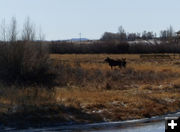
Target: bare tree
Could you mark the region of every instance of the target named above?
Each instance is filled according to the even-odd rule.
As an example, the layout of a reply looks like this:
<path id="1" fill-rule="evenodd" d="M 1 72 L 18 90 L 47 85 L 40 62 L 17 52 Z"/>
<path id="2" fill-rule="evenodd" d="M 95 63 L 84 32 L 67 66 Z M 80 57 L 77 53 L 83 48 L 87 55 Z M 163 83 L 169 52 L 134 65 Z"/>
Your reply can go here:
<path id="1" fill-rule="evenodd" d="M 18 32 L 17 31 L 17 22 L 15 17 L 12 17 L 9 29 L 9 31 L 8 38 L 9 36 L 8 40 L 12 42 L 15 42 L 17 39 Z"/>
<path id="2" fill-rule="evenodd" d="M 24 23 L 22 34 L 22 40 L 27 41 L 32 41 L 36 39 L 35 28 L 35 26 L 31 21 L 29 17 L 27 17 Z"/>
<path id="3" fill-rule="evenodd" d="M 126 41 L 127 40 L 127 36 L 125 31 L 123 27 L 121 25 L 118 29 L 119 32 L 118 33 L 119 37 L 118 37 L 120 41 Z"/>
<path id="4" fill-rule="evenodd" d="M 153 39 L 155 35 L 154 34 L 152 31 L 146 31 L 146 30 L 142 32 L 142 39 L 145 40 Z"/>
<path id="5" fill-rule="evenodd" d="M 167 34 L 169 38 L 171 38 L 175 36 L 175 33 L 173 28 L 170 24 L 170 26 L 167 30 Z"/>
<path id="6" fill-rule="evenodd" d="M 121 26 L 118 28 L 119 34 L 125 33 L 125 31 L 123 27 Z"/>
<path id="7" fill-rule="evenodd" d="M 7 42 L 7 29 L 5 19 L 3 19 L 1 23 L 0 30 L 0 39 L 5 42 L 6 40 Z"/>
<path id="8" fill-rule="evenodd" d="M 41 41 L 45 40 L 45 35 L 42 31 L 41 26 L 39 29 L 38 36 L 38 40 Z"/>
<path id="9" fill-rule="evenodd" d="M 162 30 L 160 33 L 160 38 L 163 40 L 171 40 L 174 36 L 175 38 L 175 33 L 173 28 L 170 24 L 169 28 L 166 29 L 168 30 Z"/>

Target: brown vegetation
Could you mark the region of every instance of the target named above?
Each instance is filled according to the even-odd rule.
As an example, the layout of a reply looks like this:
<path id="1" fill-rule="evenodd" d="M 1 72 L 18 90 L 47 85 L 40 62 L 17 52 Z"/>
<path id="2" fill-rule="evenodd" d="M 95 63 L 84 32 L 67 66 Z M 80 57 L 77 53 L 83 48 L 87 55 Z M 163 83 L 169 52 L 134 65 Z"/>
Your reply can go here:
<path id="1" fill-rule="evenodd" d="M 44 84 L 42 85 L 48 85 L 52 82 L 55 75 L 52 74 L 54 74 L 51 69 L 50 71 L 51 65 L 49 59 L 48 51 L 46 45 L 36 44 L 31 43 L 27 42 L 12 42 L 10 43 L 1 44 L 0 47 L 0 80 L 6 83 L 7 84 L 15 83 L 19 84 L 38 85 Z"/>
<path id="2" fill-rule="evenodd" d="M 150 117 L 154 115 L 159 115 L 175 111 L 179 109 L 179 96 L 178 81 L 173 81 L 179 78 L 180 68 L 175 65 L 173 60 L 151 60 L 151 61 L 139 59 L 139 55 L 109 55 L 113 58 L 117 58 L 126 57 L 128 61 L 126 69 L 116 69 L 112 70 L 107 64 L 103 63 L 103 59 L 106 55 L 53 55 L 50 57 L 58 59 L 62 58 L 66 59 L 62 63 L 67 64 L 73 68 L 75 67 L 81 69 L 81 72 L 77 72 L 76 75 L 72 75 L 73 71 L 68 79 L 71 80 L 64 88 L 56 87 L 56 97 L 58 101 L 68 106 L 72 106 L 83 109 L 86 113 L 96 113 L 100 115 L 107 121 L 114 120 L 122 120 L 138 118 L 146 117 Z M 75 80 L 81 76 L 84 80 Z M 89 59 L 89 62 L 86 60 Z"/>
<path id="3" fill-rule="evenodd" d="M 174 63 L 179 61 L 177 60 L 141 60 L 137 54 L 131 55 L 126 54 L 122 55 L 113 55 L 101 54 L 88 55 L 90 54 L 82 55 L 57 55 L 55 54 L 50 56 L 54 71 L 56 71 L 56 75 L 55 82 L 56 86 L 52 89 L 46 89 L 42 86 L 30 87 L 19 87 L 12 85 L 11 87 L 2 85 L 0 89 L 1 96 L 0 97 L 0 104 L 4 107 L 1 110 L 1 122 L 7 122 L 12 116 L 14 120 L 18 117 L 21 121 L 26 120 L 32 123 L 39 122 L 62 122 L 66 121 L 85 122 L 113 121 L 149 117 L 156 115 L 160 115 L 179 110 L 180 103 L 179 84 L 180 67 Z M 122 69 L 116 68 L 112 70 L 107 64 L 102 61 L 108 56 L 115 59 L 126 57 L 127 59 L 127 69 Z M 20 113 L 25 115 L 24 117 L 20 116 Z"/>

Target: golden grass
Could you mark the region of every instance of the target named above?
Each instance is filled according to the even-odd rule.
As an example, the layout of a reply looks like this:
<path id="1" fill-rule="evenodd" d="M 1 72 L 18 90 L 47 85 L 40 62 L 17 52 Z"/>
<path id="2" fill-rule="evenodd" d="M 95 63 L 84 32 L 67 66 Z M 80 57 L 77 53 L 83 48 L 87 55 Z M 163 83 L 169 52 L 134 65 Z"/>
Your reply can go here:
<path id="1" fill-rule="evenodd" d="M 1 92 L 0 99 L 0 105 L 2 105 L 4 106 L 4 110 L 7 112 L 12 109 L 13 109 L 14 106 L 19 106 L 19 107 L 31 105 L 33 106 L 37 106 L 43 104 L 43 105 L 48 104 L 54 103 L 56 102 L 54 96 L 54 94 L 52 90 L 44 89 L 42 87 L 42 89 L 35 87 L 28 87 L 24 88 L 16 86 L 3 86 L 3 84 L 0 88 L 0 94 Z M 2 109 L 0 109 L 0 112 L 2 112 Z"/>
<path id="2" fill-rule="evenodd" d="M 83 68 L 88 69 L 92 69 L 92 68 L 96 69 L 96 68 L 104 70 L 109 70 L 110 68 L 104 61 L 105 58 L 108 57 L 115 59 L 120 59 L 123 57 L 127 58 L 127 66 L 130 67 L 134 68 L 138 70 L 148 70 L 159 71 L 168 70 L 176 72 L 180 72 L 180 68 L 179 65 L 175 65 L 175 63 L 177 63 L 180 61 L 176 59 L 176 60 L 155 60 L 149 59 L 151 60 L 144 60 L 140 59 L 139 54 L 61 54 L 51 54 L 50 58 L 51 57 L 53 59 L 60 60 L 64 61 L 69 64 L 74 65 L 77 63 L 75 62 L 79 62 L 82 67 Z M 173 54 L 169 54 L 172 56 L 173 56 Z"/>
<path id="3" fill-rule="evenodd" d="M 150 82 L 146 83 L 134 83 L 133 80 L 125 80 L 121 83 L 117 81 L 111 83 L 110 85 L 111 89 L 110 90 L 94 88 L 95 84 L 88 84 L 81 88 L 71 86 L 69 89 L 65 88 L 56 88 L 56 95 L 57 101 L 68 106 L 72 106 L 81 108 L 85 111 L 89 113 L 97 112 L 101 115 L 110 120 L 121 120 L 132 119 L 136 118 L 149 117 L 155 115 L 164 114 L 171 111 L 175 111 L 179 109 L 180 100 L 179 99 L 180 95 L 178 90 L 173 88 L 180 87 L 179 80 L 176 80 L 178 78 L 168 78 L 162 81 L 161 79 L 157 81 L 157 83 Z M 176 63 L 180 61 L 178 59 L 172 60 L 141 60 L 138 54 L 120 54 L 116 55 L 112 54 L 84 54 L 79 55 L 71 54 L 73 55 L 66 54 L 62 55 L 53 54 L 51 57 L 58 60 L 63 60 L 67 63 L 74 67 L 78 61 L 80 68 L 87 70 L 97 69 L 103 72 L 107 71 L 112 72 L 112 71 L 108 64 L 104 63 L 104 59 L 108 56 L 114 59 L 120 59 L 123 57 L 127 57 L 127 67 L 135 70 L 144 72 L 148 71 L 159 72 L 159 74 L 164 73 L 180 73 L 180 66 Z M 106 85 L 109 80 L 104 79 L 105 83 L 99 84 L 100 85 Z M 114 87 L 119 87 L 121 85 L 122 89 L 114 89 Z M 117 70 L 123 71 L 122 69 L 114 68 Z M 173 83 L 175 79 L 176 81 Z"/>
<path id="4" fill-rule="evenodd" d="M 146 89 L 137 88 L 139 89 L 121 90 L 102 90 L 88 91 L 75 89 L 57 88 L 56 97 L 57 97 L 57 101 L 68 106 L 72 106 L 80 108 L 89 113 L 98 112 L 104 116 L 108 116 L 107 112 L 108 113 L 111 113 L 111 117 L 106 117 L 110 120 L 125 120 L 129 119 L 147 117 L 147 113 L 150 116 L 156 115 L 163 114 L 170 111 L 175 111 L 179 109 L 179 99 L 180 95 L 177 90 L 173 92 L 171 91 L 170 93 L 166 91 L 165 86 L 163 90 L 163 88 L 158 91 L 157 90 L 149 89 L 150 88 Z M 121 113 L 121 116 L 116 116 Z M 105 109 L 106 113 L 103 113 Z M 152 108 L 154 109 L 152 112 Z M 152 107 L 154 106 L 155 108 Z"/>

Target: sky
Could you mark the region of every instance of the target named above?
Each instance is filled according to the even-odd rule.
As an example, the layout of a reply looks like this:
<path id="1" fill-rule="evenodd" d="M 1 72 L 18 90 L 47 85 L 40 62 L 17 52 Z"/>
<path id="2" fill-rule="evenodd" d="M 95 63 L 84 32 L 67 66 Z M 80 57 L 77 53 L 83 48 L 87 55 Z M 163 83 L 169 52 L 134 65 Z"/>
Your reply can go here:
<path id="1" fill-rule="evenodd" d="M 180 0 L 0 0 L 0 23 L 4 18 L 7 24 L 10 21 L 12 17 L 16 17 L 18 24 L 19 30 L 21 30 L 23 23 L 28 16 L 31 20 L 36 25 L 37 29 L 41 28 L 46 37 L 46 40 L 61 40 L 65 39 L 78 38 L 81 32 L 82 38 L 98 39 L 102 36 L 104 32 L 118 32 L 118 27 L 122 25 L 126 32 L 141 32 L 145 30 L 152 31 L 159 33 L 160 30 L 165 29 L 172 25 L 175 31 L 180 30 Z"/>

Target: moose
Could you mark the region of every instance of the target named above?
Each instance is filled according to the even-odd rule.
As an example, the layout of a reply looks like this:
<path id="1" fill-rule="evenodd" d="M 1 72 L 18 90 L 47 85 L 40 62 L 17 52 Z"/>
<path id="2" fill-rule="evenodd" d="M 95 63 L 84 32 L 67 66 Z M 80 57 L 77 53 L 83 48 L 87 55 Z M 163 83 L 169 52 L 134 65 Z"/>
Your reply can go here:
<path id="1" fill-rule="evenodd" d="M 119 66 L 119 68 L 123 68 L 121 67 L 126 68 L 126 62 L 127 64 L 126 59 L 127 58 L 117 59 L 119 60 L 110 59 L 108 56 L 104 61 L 108 63 L 109 63 L 109 67 L 110 65 L 112 70 L 113 66 Z"/>

